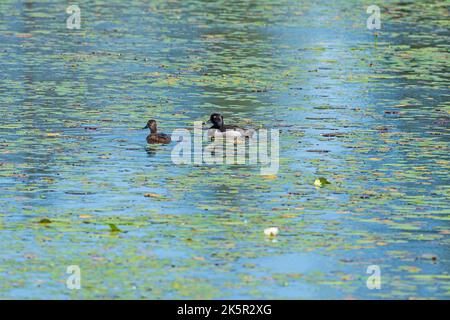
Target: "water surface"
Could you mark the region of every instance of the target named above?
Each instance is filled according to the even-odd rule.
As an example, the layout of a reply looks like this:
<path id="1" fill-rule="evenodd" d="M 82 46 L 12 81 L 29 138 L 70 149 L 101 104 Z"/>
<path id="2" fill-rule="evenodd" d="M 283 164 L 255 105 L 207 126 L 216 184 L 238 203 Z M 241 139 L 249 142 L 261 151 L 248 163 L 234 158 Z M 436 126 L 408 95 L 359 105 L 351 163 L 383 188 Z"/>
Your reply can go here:
<path id="1" fill-rule="evenodd" d="M 381 31 L 367 30 L 367 1 L 158 1 L 79 1 L 82 20 L 80 31 L 66 29 L 66 5 L 56 1 L 4 1 L 0 5 L 0 279 L 0 298 L 100 299 L 107 298 L 270 298 L 317 299 L 450 298 L 449 213 L 449 62 L 448 11 L 444 1 L 383 2 Z M 276 176 L 261 176 L 258 166 L 209 165 L 173 165 L 170 155 L 174 145 L 147 147 L 142 126 L 153 117 L 166 134 L 177 128 L 192 128 L 195 121 L 206 121 L 212 112 L 219 112 L 230 122 L 256 127 L 280 129 L 280 169 Z M 66 267 L 78 264 L 82 273 L 82 290 L 71 290 L 66 288 Z M 370 291 L 366 285 L 368 265 L 381 267 L 382 289 Z M 264 228 L 277 225 L 281 233 L 273 240 L 264 236 Z M 318 189 L 313 182 L 323 176 L 332 183 Z M 114 224 L 124 232 L 111 232 L 108 224 Z M 38 223 L 47 218 L 52 223 Z"/>

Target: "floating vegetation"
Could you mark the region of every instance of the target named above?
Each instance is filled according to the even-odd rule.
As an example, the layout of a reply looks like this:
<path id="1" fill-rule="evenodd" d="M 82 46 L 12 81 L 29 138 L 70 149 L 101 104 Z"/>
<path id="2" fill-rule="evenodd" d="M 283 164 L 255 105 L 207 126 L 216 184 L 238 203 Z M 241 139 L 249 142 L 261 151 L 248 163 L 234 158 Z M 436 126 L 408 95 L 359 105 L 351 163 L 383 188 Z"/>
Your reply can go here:
<path id="1" fill-rule="evenodd" d="M 108 224 L 110 228 L 110 231 L 113 232 L 122 232 L 122 230 L 120 230 L 115 224 L 109 223 L 111 224 Z"/>

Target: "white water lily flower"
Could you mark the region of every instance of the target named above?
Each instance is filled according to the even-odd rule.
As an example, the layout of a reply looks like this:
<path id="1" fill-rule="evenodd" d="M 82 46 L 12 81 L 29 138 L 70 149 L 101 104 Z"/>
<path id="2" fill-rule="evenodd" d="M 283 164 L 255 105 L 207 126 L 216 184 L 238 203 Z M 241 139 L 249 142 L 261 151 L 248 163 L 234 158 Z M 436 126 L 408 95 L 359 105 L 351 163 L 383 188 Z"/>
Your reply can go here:
<path id="1" fill-rule="evenodd" d="M 267 228 L 264 230 L 264 234 L 267 236 L 273 237 L 277 235 L 279 233 L 279 229 L 276 227 L 269 227 L 271 228 Z"/>
<path id="2" fill-rule="evenodd" d="M 317 179 L 314 181 L 314 185 L 318 187 L 322 186 L 322 184 L 319 179 Z"/>
<path id="3" fill-rule="evenodd" d="M 321 177 L 316 179 L 315 178 L 314 184 L 316 187 L 320 187 L 331 183 L 325 178 Z"/>

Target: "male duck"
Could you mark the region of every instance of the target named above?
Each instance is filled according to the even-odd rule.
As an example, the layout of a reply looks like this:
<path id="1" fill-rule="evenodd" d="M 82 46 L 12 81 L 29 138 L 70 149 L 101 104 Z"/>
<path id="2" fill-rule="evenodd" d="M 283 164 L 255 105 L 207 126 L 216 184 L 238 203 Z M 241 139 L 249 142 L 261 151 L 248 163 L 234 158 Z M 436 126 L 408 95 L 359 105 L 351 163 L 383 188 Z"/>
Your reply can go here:
<path id="1" fill-rule="evenodd" d="M 148 121 L 146 126 L 142 129 L 149 129 L 150 131 L 150 135 L 148 135 L 146 139 L 148 144 L 156 144 L 158 143 L 163 144 L 167 144 L 171 142 L 171 138 L 169 135 L 162 133 L 158 133 L 157 130 L 157 125 L 156 121 L 152 119 Z"/>
<path id="2" fill-rule="evenodd" d="M 210 121 L 213 125 L 208 131 L 208 136 L 215 137 L 220 136 L 224 137 L 247 138 L 251 138 L 254 133 L 254 129 L 244 129 L 237 126 L 231 125 L 225 125 L 224 123 L 223 116 L 219 114 L 215 113 L 210 116 Z"/>

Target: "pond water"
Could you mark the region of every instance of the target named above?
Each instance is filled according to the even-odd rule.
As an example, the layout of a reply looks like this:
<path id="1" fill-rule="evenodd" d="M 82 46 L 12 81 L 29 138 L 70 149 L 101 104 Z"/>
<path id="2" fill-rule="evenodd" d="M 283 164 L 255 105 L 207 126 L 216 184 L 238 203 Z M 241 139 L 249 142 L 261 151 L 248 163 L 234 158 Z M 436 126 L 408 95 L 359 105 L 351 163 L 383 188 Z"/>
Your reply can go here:
<path id="1" fill-rule="evenodd" d="M 366 29 L 368 1 L 115 1 L 77 1 L 81 11 L 81 29 L 66 29 L 66 5 L 57 0 L 31 1 L 3 0 L 0 9 L 0 298 L 74 299 L 145 298 L 383 299 L 450 298 L 449 91 L 449 13 L 444 1 L 382 2 L 380 31 Z M 163 132 L 193 127 L 195 121 L 206 121 L 212 112 L 220 112 L 227 121 L 256 128 L 280 129 L 280 166 L 276 175 L 261 175 L 257 165 L 175 165 L 170 158 L 174 143 L 148 147 L 142 127 L 153 117 Z M 69 290 L 66 285 L 69 265 L 78 265 L 81 271 L 81 290 Z M 367 289 L 368 267 L 375 265 L 381 270 L 381 289 Z M 278 237 L 266 237 L 263 229 L 273 226 L 279 227 Z M 331 183 L 318 188 L 313 181 L 324 176 Z"/>

